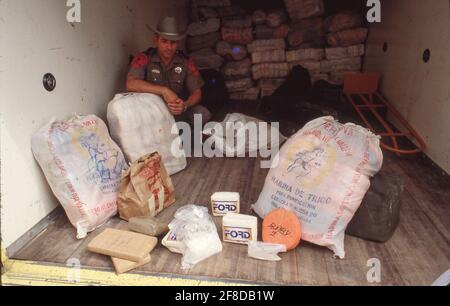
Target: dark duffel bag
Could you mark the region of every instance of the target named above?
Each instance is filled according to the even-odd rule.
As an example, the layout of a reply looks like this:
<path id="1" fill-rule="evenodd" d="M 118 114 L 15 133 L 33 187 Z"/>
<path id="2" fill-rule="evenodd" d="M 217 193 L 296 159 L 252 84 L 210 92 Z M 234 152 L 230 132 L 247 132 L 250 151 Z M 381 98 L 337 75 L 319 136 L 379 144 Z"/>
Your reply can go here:
<path id="1" fill-rule="evenodd" d="M 400 216 L 401 198 L 405 185 L 403 177 L 392 173 L 386 170 L 382 170 L 379 174 L 374 177 L 371 182 L 371 187 L 365 196 L 363 201 L 347 228 L 346 233 L 349 235 L 376 242 L 386 242 L 392 237 L 399 223 Z"/>
<path id="2" fill-rule="evenodd" d="M 296 115 L 292 112 L 296 112 L 296 105 L 300 100 L 308 97 L 311 89 L 311 78 L 308 70 L 301 66 L 295 66 L 285 81 L 271 96 L 263 98 L 261 105 L 261 110 L 263 114 L 275 120 L 288 119 L 292 116 Z"/>
<path id="3" fill-rule="evenodd" d="M 312 102 L 312 84 L 309 70 L 299 65 L 294 67 L 285 82 L 276 90 L 272 96 L 264 97 L 261 104 L 261 112 L 272 121 L 277 121 L 288 120 L 299 124 L 300 126 L 319 117 L 328 116 L 337 117 L 337 113 L 334 108 L 327 107 L 326 105 L 318 104 Z"/>
<path id="4" fill-rule="evenodd" d="M 343 92 L 343 86 L 330 83 L 324 80 L 319 80 L 314 83 L 312 90 L 311 96 L 314 101 L 319 101 L 325 103 L 331 103 L 329 104 L 339 103 Z"/>

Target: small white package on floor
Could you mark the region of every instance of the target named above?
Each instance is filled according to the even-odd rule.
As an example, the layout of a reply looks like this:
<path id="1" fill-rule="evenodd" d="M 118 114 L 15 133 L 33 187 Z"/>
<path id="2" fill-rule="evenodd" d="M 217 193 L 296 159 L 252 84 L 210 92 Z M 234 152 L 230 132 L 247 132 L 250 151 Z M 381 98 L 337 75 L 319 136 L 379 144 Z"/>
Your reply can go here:
<path id="1" fill-rule="evenodd" d="M 268 149 L 279 146 L 287 139 L 280 132 L 278 128 L 261 120 L 238 113 L 233 113 L 227 115 L 223 122 L 214 124 L 210 123 L 205 126 L 202 134 L 211 136 L 208 142 L 214 142 L 216 149 L 224 155 L 228 157 L 243 156 L 247 153 L 254 154 L 259 151 Z"/>
<path id="2" fill-rule="evenodd" d="M 278 255 L 278 253 L 283 253 L 287 252 L 286 245 L 267 243 L 255 241 L 248 241 L 248 256 L 255 259 L 269 261 L 281 261 L 281 259 Z"/>
<path id="3" fill-rule="evenodd" d="M 258 241 L 258 221 L 257 217 L 248 215 L 232 213 L 227 213 L 223 218 L 222 223 L 223 241 L 226 242 L 238 244 L 248 244 L 249 241 Z"/>
<path id="4" fill-rule="evenodd" d="M 222 217 L 229 213 L 240 213 L 240 194 L 237 192 L 215 192 L 211 197 L 211 203 L 213 216 L 218 217 Z"/>
<path id="5" fill-rule="evenodd" d="M 77 230 L 77 238 L 82 239 L 90 232 L 101 226 L 111 217 L 117 214 L 117 199 L 122 171 L 127 169 L 126 161 L 119 147 L 109 136 L 107 127 L 103 121 L 94 115 L 88 116 L 75 116 L 65 121 L 52 120 L 33 135 L 31 144 L 33 153 L 41 167 L 53 192 L 62 205 L 71 223 Z"/>
<path id="6" fill-rule="evenodd" d="M 277 166 L 271 169 L 266 179 L 265 185 L 259 198 L 253 209 L 260 217 L 265 218 L 273 209 L 284 208 L 292 210 L 299 218 L 302 228 L 302 239 L 315 244 L 328 247 L 340 258 L 345 258 L 344 241 L 346 227 L 353 217 L 370 186 L 369 178 L 374 176 L 382 167 L 383 157 L 380 145 L 380 138 L 364 128 L 351 123 L 341 124 L 330 117 L 322 117 L 311 122 L 289 139 L 279 152 L 279 162 Z"/>
<path id="7" fill-rule="evenodd" d="M 189 269 L 198 263 L 222 251 L 222 244 L 218 234 L 216 226 L 212 218 L 208 212 L 208 208 L 194 205 L 188 205 L 179 209 L 175 214 L 175 219 L 169 224 L 170 232 L 170 236 L 166 236 L 164 245 L 174 252 L 183 254 L 182 263 L 182 269 Z"/>
<path id="8" fill-rule="evenodd" d="M 182 143 L 181 139 L 177 133 L 172 134 L 173 129 L 175 129 L 175 121 L 164 101 L 157 95 L 141 93 L 130 93 L 128 94 L 117 94 L 108 106 L 107 116 L 112 138 L 120 145 L 125 155 L 129 162 L 133 163 L 143 156 L 157 152 L 161 155 L 164 164 L 170 176 L 185 169 L 187 165 L 185 154 L 182 148 Z"/>

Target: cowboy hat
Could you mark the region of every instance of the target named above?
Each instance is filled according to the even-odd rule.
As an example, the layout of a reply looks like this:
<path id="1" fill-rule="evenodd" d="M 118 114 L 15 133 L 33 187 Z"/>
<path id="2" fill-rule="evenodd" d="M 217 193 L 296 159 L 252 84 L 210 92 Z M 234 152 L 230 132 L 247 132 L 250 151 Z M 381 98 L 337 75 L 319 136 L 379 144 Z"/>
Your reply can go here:
<path id="1" fill-rule="evenodd" d="M 164 38 L 173 41 L 177 41 L 181 40 L 186 37 L 186 30 L 180 28 L 176 18 L 172 17 L 164 17 L 166 18 L 161 19 L 156 28 L 152 27 L 152 29 L 155 33 Z"/>

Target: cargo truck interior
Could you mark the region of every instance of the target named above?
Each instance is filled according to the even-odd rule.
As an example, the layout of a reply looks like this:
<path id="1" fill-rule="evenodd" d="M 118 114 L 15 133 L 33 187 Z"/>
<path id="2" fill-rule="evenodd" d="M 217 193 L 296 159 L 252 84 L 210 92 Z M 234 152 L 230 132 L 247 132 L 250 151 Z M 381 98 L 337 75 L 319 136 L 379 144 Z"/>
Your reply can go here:
<path id="1" fill-rule="evenodd" d="M 172 253 L 160 243 L 153 252 L 151 262 L 131 272 L 130 276 L 115 276 L 111 258 L 87 251 L 87 244 L 105 228 L 127 229 L 127 223 L 116 216 L 82 240 L 76 239 L 76 232 L 51 190 L 30 148 L 30 136 L 52 118 L 65 118 L 73 114 L 95 114 L 106 121 L 107 106 L 116 93 L 124 92 L 128 68 L 133 55 L 146 49 L 152 44 L 152 28 L 163 16 L 172 15 L 186 25 L 192 21 L 190 0 L 133 0 L 83 1 L 81 7 L 81 22 L 68 22 L 66 18 L 69 8 L 64 1 L 48 0 L 31 1 L 0 0 L 1 186 L 1 242 L 3 283 L 27 285 L 63 282 L 59 270 L 72 266 L 74 258 L 82 269 L 82 283 L 88 285 L 137 283 L 142 278 L 143 284 L 186 284 L 353 285 L 429 285 L 450 267 L 450 5 L 448 0 L 397 0 L 381 1 L 381 22 L 364 23 L 369 30 L 360 72 L 380 74 L 378 88 L 423 141 L 423 148 L 391 112 L 379 111 L 392 133 L 407 136 L 398 138 L 398 146 L 407 150 L 421 147 L 420 152 L 405 154 L 383 149 L 384 161 L 380 176 L 390 184 L 393 177 L 401 177 L 404 186 L 400 196 L 399 223 L 391 238 L 385 242 L 375 242 L 349 235 L 345 237 L 346 259 L 336 259 L 330 250 L 302 241 L 297 249 L 281 255 L 281 262 L 266 262 L 248 258 L 246 246 L 224 243 L 222 252 L 186 270 L 181 269 L 181 255 Z M 241 213 L 252 214 L 252 207 L 262 190 L 269 170 L 260 168 L 260 158 L 188 158 L 188 167 L 172 177 L 177 201 L 157 216 L 169 224 L 177 209 L 187 204 L 209 205 L 212 193 L 219 191 L 235 191 L 241 194 Z M 335 114 L 341 121 L 367 125 L 342 92 L 321 92 L 308 105 L 305 111 L 278 117 L 281 133 L 289 138 L 311 120 L 328 114 Z M 260 111 L 265 99 L 260 94 L 256 100 L 228 99 L 214 115 L 214 121 L 222 121 L 228 113 L 242 113 L 272 122 L 271 115 Z M 343 1 L 325 0 L 325 16 L 331 16 L 343 10 L 353 10 L 365 17 L 369 8 L 364 0 Z M 284 8 L 284 1 L 231 1 L 247 12 Z M 381 280 L 371 284 L 367 277 L 374 259 L 381 263 Z M 57 86 L 50 92 L 43 85 L 43 77 L 49 73 L 54 77 Z M 370 114 L 367 120 L 377 129 L 383 126 Z M 217 228 L 221 228 L 220 219 L 215 218 Z M 342 84 L 330 88 L 343 90 Z M 384 199 L 385 194 L 379 193 L 379 199 Z M 389 136 L 385 141 L 392 146 Z"/>

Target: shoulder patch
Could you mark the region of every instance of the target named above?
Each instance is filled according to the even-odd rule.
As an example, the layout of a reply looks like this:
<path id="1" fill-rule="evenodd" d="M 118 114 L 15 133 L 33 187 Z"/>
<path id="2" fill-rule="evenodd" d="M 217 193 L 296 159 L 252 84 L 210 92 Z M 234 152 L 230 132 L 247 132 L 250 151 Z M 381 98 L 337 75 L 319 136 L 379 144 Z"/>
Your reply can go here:
<path id="1" fill-rule="evenodd" d="M 133 60 L 131 66 L 136 69 L 141 68 L 147 65 L 149 60 L 147 55 L 143 53 L 140 53 L 136 55 Z"/>
<path id="2" fill-rule="evenodd" d="M 200 74 L 193 60 L 191 59 L 190 58 L 187 62 L 187 66 L 189 70 L 193 75 L 197 77 L 197 76 L 201 75 Z"/>

